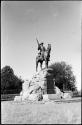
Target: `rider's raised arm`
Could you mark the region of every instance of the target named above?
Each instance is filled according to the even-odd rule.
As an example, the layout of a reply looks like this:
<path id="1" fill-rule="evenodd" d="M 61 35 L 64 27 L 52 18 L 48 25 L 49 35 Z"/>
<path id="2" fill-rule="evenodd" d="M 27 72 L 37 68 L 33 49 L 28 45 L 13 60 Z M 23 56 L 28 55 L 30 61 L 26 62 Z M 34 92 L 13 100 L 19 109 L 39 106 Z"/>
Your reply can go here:
<path id="1" fill-rule="evenodd" d="M 38 50 L 41 50 L 41 47 L 39 43 L 38 46 Z"/>
<path id="2" fill-rule="evenodd" d="M 38 46 L 38 50 L 42 49 L 41 48 L 38 40 L 36 37 L 36 39 Z"/>

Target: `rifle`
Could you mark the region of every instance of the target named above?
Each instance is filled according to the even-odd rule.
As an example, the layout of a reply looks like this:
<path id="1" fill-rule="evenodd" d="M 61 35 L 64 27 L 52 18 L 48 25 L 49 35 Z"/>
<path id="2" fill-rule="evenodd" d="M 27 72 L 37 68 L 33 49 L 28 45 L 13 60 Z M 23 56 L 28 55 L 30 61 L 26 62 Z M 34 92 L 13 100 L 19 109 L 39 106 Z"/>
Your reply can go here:
<path id="1" fill-rule="evenodd" d="M 39 44 L 39 42 L 37 38 L 36 39 L 38 46 Z"/>
<path id="2" fill-rule="evenodd" d="M 38 51 L 40 47 L 40 44 L 37 38 L 36 39 L 38 46 Z"/>

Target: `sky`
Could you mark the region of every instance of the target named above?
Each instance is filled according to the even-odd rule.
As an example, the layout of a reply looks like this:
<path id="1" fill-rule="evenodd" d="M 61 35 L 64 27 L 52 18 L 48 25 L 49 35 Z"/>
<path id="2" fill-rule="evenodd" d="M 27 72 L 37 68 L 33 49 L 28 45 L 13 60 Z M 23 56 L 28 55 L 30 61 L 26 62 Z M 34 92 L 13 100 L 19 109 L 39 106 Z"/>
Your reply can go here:
<path id="1" fill-rule="evenodd" d="M 31 79 L 31 78 L 36 71 L 36 56 L 38 52 L 37 48 L 38 46 L 36 40 L 36 36 L 39 41 L 40 42 L 44 42 L 44 46 L 46 47 L 49 42 L 51 45 L 51 49 L 50 60 L 49 65 L 53 63 L 58 62 L 64 61 L 68 64 L 72 66 L 72 68 L 73 72 L 76 77 L 76 81 L 78 89 L 82 88 L 81 87 L 81 20 L 82 6 L 82 2 L 80 1 L 1 1 L 1 68 L 2 68 L 7 65 L 11 66 L 13 69 L 15 74 L 22 77 L 24 79 Z M 40 69 L 40 65 L 38 69 L 39 71 Z M 44 68 L 44 63 L 43 66 Z"/>

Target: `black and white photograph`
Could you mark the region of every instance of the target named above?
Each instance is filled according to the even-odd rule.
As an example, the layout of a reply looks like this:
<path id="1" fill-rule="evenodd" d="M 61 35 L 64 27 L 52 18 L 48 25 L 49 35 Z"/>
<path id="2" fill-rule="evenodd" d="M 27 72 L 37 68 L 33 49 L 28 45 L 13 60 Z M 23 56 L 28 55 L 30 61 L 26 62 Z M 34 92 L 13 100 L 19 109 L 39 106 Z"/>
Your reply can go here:
<path id="1" fill-rule="evenodd" d="M 1 124 L 81 124 L 81 99 L 82 95 L 81 82 L 81 30 L 82 8 L 82 1 L 1 1 Z"/>

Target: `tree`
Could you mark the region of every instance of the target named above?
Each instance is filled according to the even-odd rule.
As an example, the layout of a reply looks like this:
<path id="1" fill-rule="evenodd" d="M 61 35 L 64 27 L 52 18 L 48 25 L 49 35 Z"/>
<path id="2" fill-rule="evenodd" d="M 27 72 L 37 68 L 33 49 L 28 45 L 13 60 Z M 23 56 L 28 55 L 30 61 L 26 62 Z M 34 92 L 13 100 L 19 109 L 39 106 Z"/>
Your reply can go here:
<path id="1" fill-rule="evenodd" d="M 17 92 L 21 91 L 22 87 L 23 80 L 19 79 L 14 73 L 13 69 L 9 66 L 6 66 L 2 68 L 1 73 L 1 93 L 13 93 L 14 92 L 15 94 L 15 90 Z"/>
<path id="2" fill-rule="evenodd" d="M 65 62 L 57 62 L 53 64 L 49 66 L 49 67 L 53 69 L 53 75 L 55 79 L 55 83 L 57 87 L 58 86 L 61 90 L 61 91 L 66 90 L 70 90 L 75 91 L 77 89 L 75 85 L 76 79 L 75 81 L 75 77 L 73 73 L 72 68 L 69 64 L 68 66 Z"/>

